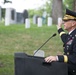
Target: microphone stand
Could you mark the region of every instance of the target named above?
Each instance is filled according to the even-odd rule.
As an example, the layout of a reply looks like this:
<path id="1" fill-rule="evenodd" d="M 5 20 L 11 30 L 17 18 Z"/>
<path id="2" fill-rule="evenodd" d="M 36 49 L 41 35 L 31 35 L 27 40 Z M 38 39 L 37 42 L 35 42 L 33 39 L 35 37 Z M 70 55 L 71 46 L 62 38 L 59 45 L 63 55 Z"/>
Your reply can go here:
<path id="1" fill-rule="evenodd" d="M 52 37 L 56 36 L 56 33 L 54 33 L 51 37 L 42 44 L 35 52 L 33 56 L 45 45 Z"/>

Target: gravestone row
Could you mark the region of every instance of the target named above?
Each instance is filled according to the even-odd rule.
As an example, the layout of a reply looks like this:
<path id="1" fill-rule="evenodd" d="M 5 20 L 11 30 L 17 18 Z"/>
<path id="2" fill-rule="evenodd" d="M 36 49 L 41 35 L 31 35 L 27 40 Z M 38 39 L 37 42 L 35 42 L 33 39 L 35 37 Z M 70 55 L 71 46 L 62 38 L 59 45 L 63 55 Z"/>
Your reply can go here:
<path id="1" fill-rule="evenodd" d="M 38 27 L 42 27 L 43 23 L 42 22 L 42 18 L 40 17 L 36 18 L 38 19 L 36 20 L 35 16 L 33 19 L 33 24 L 35 24 L 37 20 L 37 25 Z M 30 28 L 30 19 L 28 18 L 29 19 L 25 19 L 25 28 Z M 47 22 L 47 26 L 52 26 L 52 18 L 50 17 L 48 17 Z M 62 19 L 63 18 L 58 18 L 58 25 L 59 23 Z"/>
<path id="2" fill-rule="evenodd" d="M 16 10 L 12 8 L 6 8 L 5 17 L 5 26 L 7 26 L 11 24 L 20 24 L 25 23 L 25 28 L 30 28 L 30 19 L 28 17 L 28 12 L 29 11 L 25 10 L 22 12 L 16 12 Z M 37 27 L 42 27 L 43 23 L 43 18 L 36 15 L 34 15 L 33 18 L 33 24 L 37 24 L 39 26 Z M 47 25 L 50 26 L 52 25 L 52 19 L 53 18 L 49 17 L 47 19 Z M 0 21 L 1 19 L 1 5 L 0 7 Z M 58 24 L 60 22 L 61 18 L 58 18 Z"/>

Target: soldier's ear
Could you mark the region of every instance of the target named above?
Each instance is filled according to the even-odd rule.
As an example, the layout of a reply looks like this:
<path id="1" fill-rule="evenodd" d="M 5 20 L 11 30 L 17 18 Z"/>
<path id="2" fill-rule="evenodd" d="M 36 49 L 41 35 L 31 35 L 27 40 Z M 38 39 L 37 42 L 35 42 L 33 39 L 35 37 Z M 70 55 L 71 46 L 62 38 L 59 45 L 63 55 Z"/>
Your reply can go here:
<path id="1" fill-rule="evenodd" d="M 76 25 L 76 21 L 73 21 L 72 26 L 75 26 Z"/>

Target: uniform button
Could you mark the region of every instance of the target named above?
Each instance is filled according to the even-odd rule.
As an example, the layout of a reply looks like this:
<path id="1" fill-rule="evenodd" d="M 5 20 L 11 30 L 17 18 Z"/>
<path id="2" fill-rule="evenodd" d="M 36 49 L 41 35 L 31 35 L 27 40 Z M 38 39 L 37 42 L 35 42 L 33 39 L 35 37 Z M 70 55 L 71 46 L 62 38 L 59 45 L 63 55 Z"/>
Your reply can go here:
<path id="1" fill-rule="evenodd" d="M 69 52 L 67 52 L 67 55 L 69 55 Z"/>
<path id="2" fill-rule="evenodd" d="M 74 39 L 74 37 L 71 38 Z"/>
<path id="3" fill-rule="evenodd" d="M 70 39 L 69 37 L 68 40 Z"/>
<path id="4" fill-rule="evenodd" d="M 71 37 L 73 36 L 71 35 L 70 35 Z"/>
<path id="5" fill-rule="evenodd" d="M 67 46 L 67 51 L 69 47 L 70 46 Z"/>
<path id="6" fill-rule="evenodd" d="M 75 70 L 72 71 L 75 72 Z"/>

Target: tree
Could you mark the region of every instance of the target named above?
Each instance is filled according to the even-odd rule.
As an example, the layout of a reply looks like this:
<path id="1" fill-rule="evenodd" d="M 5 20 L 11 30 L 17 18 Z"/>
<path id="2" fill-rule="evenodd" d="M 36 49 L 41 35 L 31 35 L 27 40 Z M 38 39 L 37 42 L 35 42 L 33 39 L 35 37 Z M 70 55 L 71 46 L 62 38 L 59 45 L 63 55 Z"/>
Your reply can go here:
<path id="1" fill-rule="evenodd" d="M 52 0 L 47 0 L 46 4 L 43 6 L 47 8 L 44 10 L 48 11 L 46 12 L 51 15 L 51 11 L 52 7 L 51 8 L 52 4 Z"/>
<path id="2" fill-rule="evenodd" d="M 65 8 L 66 8 L 70 9 L 76 12 L 76 0 L 63 0 L 63 1 Z"/>
<path id="3" fill-rule="evenodd" d="M 73 5 L 74 9 L 73 9 L 76 13 L 76 0 L 73 0 Z"/>
<path id="4" fill-rule="evenodd" d="M 73 10 L 74 10 L 74 6 L 75 4 L 74 3 L 76 0 L 63 0 L 65 8 L 67 8 Z"/>
<path id="5" fill-rule="evenodd" d="M 52 5 L 52 15 L 53 23 L 56 24 L 57 24 L 58 17 L 62 17 L 62 12 L 63 8 L 62 5 L 63 7 L 62 0 L 53 0 Z"/>

